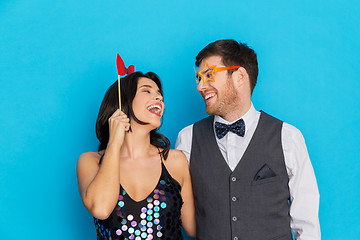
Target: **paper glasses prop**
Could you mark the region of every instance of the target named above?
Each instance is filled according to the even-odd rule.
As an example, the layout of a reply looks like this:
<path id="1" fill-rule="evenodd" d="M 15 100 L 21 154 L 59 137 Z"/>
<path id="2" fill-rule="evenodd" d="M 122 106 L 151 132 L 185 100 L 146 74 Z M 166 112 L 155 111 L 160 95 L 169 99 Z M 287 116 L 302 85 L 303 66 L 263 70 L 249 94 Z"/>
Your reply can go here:
<path id="1" fill-rule="evenodd" d="M 217 72 L 232 69 L 240 68 L 242 66 L 238 66 L 220 67 L 216 67 L 216 65 L 209 66 L 208 62 L 206 60 L 205 63 L 204 67 L 201 71 L 197 72 L 195 70 L 196 78 L 195 78 L 198 85 L 203 78 L 203 84 L 204 86 L 207 81 L 215 81 L 213 72 Z"/>
<path id="2" fill-rule="evenodd" d="M 124 75 L 128 74 L 128 75 L 134 72 L 135 70 L 135 69 L 134 65 L 131 65 L 126 68 L 124 63 L 122 59 L 119 54 L 117 54 L 116 65 L 117 65 L 118 77 L 118 88 L 119 106 L 120 111 L 121 109 L 121 93 L 120 80 L 120 76 L 124 76 Z"/>

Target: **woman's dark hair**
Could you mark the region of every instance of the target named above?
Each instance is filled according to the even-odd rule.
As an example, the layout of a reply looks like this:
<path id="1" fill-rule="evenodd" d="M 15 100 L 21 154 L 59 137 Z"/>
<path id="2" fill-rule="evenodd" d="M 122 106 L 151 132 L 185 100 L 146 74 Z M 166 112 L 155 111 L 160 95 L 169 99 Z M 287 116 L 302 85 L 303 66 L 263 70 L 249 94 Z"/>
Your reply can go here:
<path id="1" fill-rule="evenodd" d="M 239 65 L 246 69 L 249 76 L 250 81 L 251 93 L 252 93 L 257 83 L 258 71 L 258 66 L 257 57 L 255 51 L 249 47 L 244 43 L 238 42 L 232 39 L 227 39 L 223 40 L 219 40 L 211 43 L 201 50 L 196 57 L 195 65 L 199 66 L 202 60 L 209 57 L 214 56 L 222 56 L 222 61 L 225 66 L 234 66 Z M 236 69 L 227 70 L 228 74 L 232 74 Z"/>
<path id="2" fill-rule="evenodd" d="M 106 93 L 101 104 L 99 112 L 96 123 L 96 134 L 100 144 L 97 151 L 105 150 L 107 146 L 109 139 L 109 127 L 108 120 L 115 111 L 119 109 L 118 96 L 118 84 L 116 80 L 109 88 Z M 141 77 L 149 78 L 155 82 L 160 91 L 161 95 L 163 95 L 162 85 L 159 77 L 155 73 L 151 72 L 144 74 L 141 72 L 135 72 L 120 79 L 121 88 L 121 98 L 122 110 L 130 119 L 134 119 L 138 123 L 144 125 L 148 123 L 140 121 L 134 114 L 132 107 L 132 103 L 137 91 L 138 81 Z M 162 149 L 160 153 L 166 161 L 170 147 L 170 143 L 169 139 L 157 131 L 159 129 L 155 129 L 150 132 L 150 143 L 156 147 Z"/>

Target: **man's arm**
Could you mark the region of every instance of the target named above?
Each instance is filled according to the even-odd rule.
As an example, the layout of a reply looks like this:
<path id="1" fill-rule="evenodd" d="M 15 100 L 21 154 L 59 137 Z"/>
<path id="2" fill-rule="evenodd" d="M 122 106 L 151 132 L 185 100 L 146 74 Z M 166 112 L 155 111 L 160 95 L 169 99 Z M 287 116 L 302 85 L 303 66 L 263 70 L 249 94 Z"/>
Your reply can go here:
<path id="1" fill-rule="evenodd" d="M 190 161 L 190 157 L 192 141 L 193 125 L 191 125 L 186 127 L 179 132 L 175 146 L 175 147 L 177 150 L 181 150 L 185 155 L 188 161 Z"/>
<path id="2" fill-rule="evenodd" d="M 300 131 L 291 125 L 284 123 L 282 131 L 282 142 L 286 166 L 289 178 L 290 204 L 291 228 L 294 234 L 296 240 L 320 240 L 321 238 L 320 227 L 318 215 L 319 207 L 319 192 L 315 176 L 305 143 L 304 139 Z"/>

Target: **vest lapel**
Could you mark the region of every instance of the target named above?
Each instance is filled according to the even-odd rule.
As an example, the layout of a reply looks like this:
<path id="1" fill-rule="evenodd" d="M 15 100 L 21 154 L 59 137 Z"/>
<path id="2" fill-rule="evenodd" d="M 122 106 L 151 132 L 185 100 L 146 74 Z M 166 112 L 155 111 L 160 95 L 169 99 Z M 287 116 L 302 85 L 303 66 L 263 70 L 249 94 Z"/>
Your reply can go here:
<path id="1" fill-rule="evenodd" d="M 205 151 L 209 152 L 213 152 L 214 155 L 216 159 L 219 159 L 219 164 L 223 166 L 222 167 L 226 168 L 228 173 L 230 174 L 232 172 L 229 166 L 223 156 L 221 152 L 217 143 L 215 134 L 213 129 L 215 128 L 213 127 L 214 121 L 214 116 L 209 116 L 211 117 L 207 118 L 205 129 L 211 129 L 211 131 L 205 131 L 206 135 L 204 137 L 205 140 L 204 143 L 206 145 L 206 149 Z"/>
<path id="2" fill-rule="evenodd" d="M 258 137 L 262 137 L 260 136 L 260 132 L 262 131 L 258 130 L 262 128 L 263 120 L 262 122 L 263 116 L 263 111 L 260 111 L 261 113 L 258 124 L 257 125 L 254 133 L 244 153 L 239 162 L 235 168 L 233 172 L 240 171 L 242 166 L 245 164 L 246 164 L 247 159 L 249 159 L 247 156 L 252 150 L 253 149 L 257 147 L 255 143 L 254 143 Z"/>

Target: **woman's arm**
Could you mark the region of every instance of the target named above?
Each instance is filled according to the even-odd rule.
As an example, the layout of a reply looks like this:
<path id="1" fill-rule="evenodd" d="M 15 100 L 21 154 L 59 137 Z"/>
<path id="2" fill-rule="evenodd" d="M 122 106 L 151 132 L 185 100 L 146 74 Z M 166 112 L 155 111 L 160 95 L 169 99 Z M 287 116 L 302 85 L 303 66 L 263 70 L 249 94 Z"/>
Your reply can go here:
<path id="1" fill-rule="evenodd" d="M 119 110 L 117 110 L 109 119 L 109 127 L 110 135 L 108 144 L 100 166 L 99 163 L 100 156 L 96 153 L 85 153 L 80 156 L 77 165 L 77 171 L 79 191 L 83 202 L 85 206 L 94 217 L 101 219 L 106 219 L 112 212 L 118 200 L 120 184 L 120 166 L 119 162 L 120 156 L 120 151 L 124 138 L 125 133 L 129 128 L 129 120 L 126 115 Z"/>
<path id="2" fill-rule="evenodd" d="M 169 166 L 172 176 L 181 184 L 182 188 L 181 192 L 182 198 L 184 203 L 181 210 L 181 215 L 182 225 L 184 229 L 188 236 L 195 237 L 196 233 L 195 208 L 193 197 L 192 185 L 190 175 L 188 162 L 185 156 L 181 151 L 175 150 L 170 150 L 168 160 L 165 161 Z"/>

